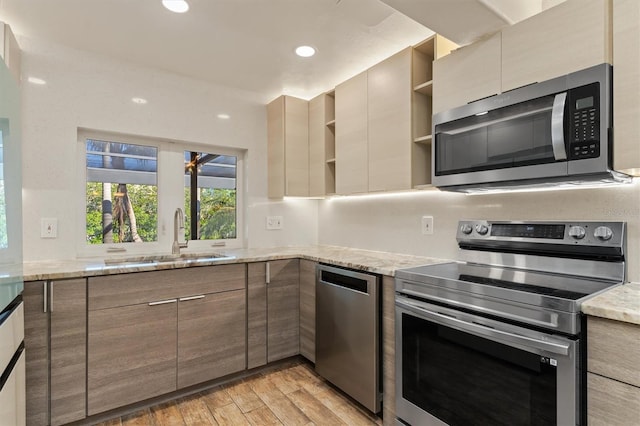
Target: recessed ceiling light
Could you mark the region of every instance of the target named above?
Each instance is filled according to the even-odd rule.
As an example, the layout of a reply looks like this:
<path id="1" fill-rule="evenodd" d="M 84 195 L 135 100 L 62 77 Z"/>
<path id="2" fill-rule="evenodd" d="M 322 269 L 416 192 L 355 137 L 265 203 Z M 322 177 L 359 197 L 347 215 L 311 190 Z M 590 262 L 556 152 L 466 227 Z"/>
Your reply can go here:
<path id="1" fill-rule="evenodd" d="M 296 48 L 295 51 L 296 54 L 301 57 L 310 57 L 314 55 L 316 51 L 314 47 L 304 45 Z"/>
<path id="2" fill-rule="evenodd" d="M 217 115 L 217 118 L 224 120 L 230 119 L 230 115 L 222 113 Z"/>
<path id="3" fill-rule="evenodd" d="M 162 3 L 164 7 L 173 12 L 178 13 L 183 13 L 188 11 L 189 7 L 188 3 L 184 0 L 162 0 Z"/>
<path id="4" fill-rule="evenodd" d="M 46 83 L 46 81 L 42 79 L 35 77 L 28 77 L 28 82 L 33 84 L 40 85 L 45 85 Z"/>
<path id="5" fill-rule="evenodd" d="M 132 101 L 133 102 L 137 104 L 147 104 L 148 101 L 146 99 L 138 97 L 135 97 L 131 99 Z"/>

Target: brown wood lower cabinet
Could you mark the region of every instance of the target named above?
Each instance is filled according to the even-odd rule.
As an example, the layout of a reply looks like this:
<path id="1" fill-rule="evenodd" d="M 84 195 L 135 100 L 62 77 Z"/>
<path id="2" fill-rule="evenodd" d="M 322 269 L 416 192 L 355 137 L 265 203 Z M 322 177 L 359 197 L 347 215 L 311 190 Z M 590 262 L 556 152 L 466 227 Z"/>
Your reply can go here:
<path id="1" fill-rule="evenodd" d="M 59 425 L 82 419 L 86 416 L 86 279 L 79 279 L 25 282 L 23 297 L 25 309 L 25 345 L 26 359 L 27 425 Z"/>
<path id="2" fill-rule="evenodd" d="M 299 354 L 300 348 L 299 264 L 299 259 L 290 259 L 265 262 L 248 263 L 248 367 L 251 368 Z"/>
<path id="3" fill-rule="evenodd" d="M 270 261 L 267 285 L 267 361 L 271 362 L 299 354 L 299 259 Z"/>
<path id="4" fill-rule="evenodd" d="M 177 300 L 173 299 L 173 302 L 155 305 L 143 304 L 89 311 L 88 340 L 88 414 L 92 415 L 176 390 L 177 332 Z"/>
<path id="5" fill-rule="evenodd" d="M 300 291 L 299 300 L 300 310 L 300 354 L 312 362 L 315 362 L 315 340 L 316 318 L 316 268 L 317 262 L 306 260 L 300 260 L 300 274 L 299 281 Z"/>
<path id="6" fill-rule="evenodd" d="M 178 309 L 178 369 L 177 384 L 178 388 L 182 388 L 244 370 L 246 365 L 246 319 L 245 302 L 246 292 L 244 288 L 239 290 L 188 297 L 179 300 Z"/>
<path id="7" fill-rule="evenodd" d="M 246 316 L 246 264 L 234 264 L 164 271 L 157 271 L 89 278 L 88 375 L 88 416 L 141 401 L 246 369 Z"/>
<path id="8" fill-rule="evenodd" d="M 637 368 L 640 361 L 640 325 L 596 317 L 589 316 L 587 326 L 588 339 L 587 384 L 588 425 L 640 425 L 640 373 Z"/>

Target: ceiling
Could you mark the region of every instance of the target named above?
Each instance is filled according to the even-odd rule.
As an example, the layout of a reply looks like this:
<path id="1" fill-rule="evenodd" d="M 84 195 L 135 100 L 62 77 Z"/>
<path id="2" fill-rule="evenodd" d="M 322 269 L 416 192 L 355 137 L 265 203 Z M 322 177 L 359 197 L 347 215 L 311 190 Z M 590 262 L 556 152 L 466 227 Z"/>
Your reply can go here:
<path id="1" fill-rule="evenodd" d="M 416 43 L 431 35 L 432 31 L 377 0 L 188 0 L 191 9 L 185 14 L 170 13 L 161 4 L 161 0 L 0 0 L 0 19 L 10 25 L 17 36 L 39 39 L 222 85 L 256 92 L 263 101 L 267 102 L 283 93 L 308 99 L 327 90 L 405 47 Z M 298 58 L 293 51 L 300 44 L 313 45 L 318 52 L 313 58 Z"/>

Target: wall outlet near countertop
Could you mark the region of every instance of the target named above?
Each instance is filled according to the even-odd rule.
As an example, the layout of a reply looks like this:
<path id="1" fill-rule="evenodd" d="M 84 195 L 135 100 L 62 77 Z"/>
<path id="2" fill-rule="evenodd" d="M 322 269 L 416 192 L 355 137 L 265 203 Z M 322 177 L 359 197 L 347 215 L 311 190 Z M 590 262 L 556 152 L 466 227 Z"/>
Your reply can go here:
<path id="1" fill-rule="evenodd" d="M 421 226 L 422 234 L 427 235 L 432 235 L 433 233 L 433 216 L 422 216 L 421 221 Z"/>
<path id="2" fill-rule="evenodd" d="M 57 238 L 57 218 L 41 218 L 41 238 Z"/>
<path id="3" fill-rule="evenodd" d="M 281 216 L 267 216 L 266 219 L 266 229 L 269 230 L 279 230 L 283 228 L 283 217 Z"/>

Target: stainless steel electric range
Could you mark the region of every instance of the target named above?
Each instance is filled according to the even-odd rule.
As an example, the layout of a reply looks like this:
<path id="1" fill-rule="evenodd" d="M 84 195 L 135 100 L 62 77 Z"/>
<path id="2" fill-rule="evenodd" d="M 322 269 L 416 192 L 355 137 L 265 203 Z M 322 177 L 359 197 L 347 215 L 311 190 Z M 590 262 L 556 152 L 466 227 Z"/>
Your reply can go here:
<path id="1" fill-rule="evenodd" d="M 625 281 L 626 225 L 622 222 L 551 222 L 547 221 L 517 222 L 466 220 L 459 223 L 457 234 L 460 261 L 400 270 L 396 273 L 396 408 L 398 424 L 425 425 L 586 425 L 586 321 L 580 310 L 581 302 Z"/>

